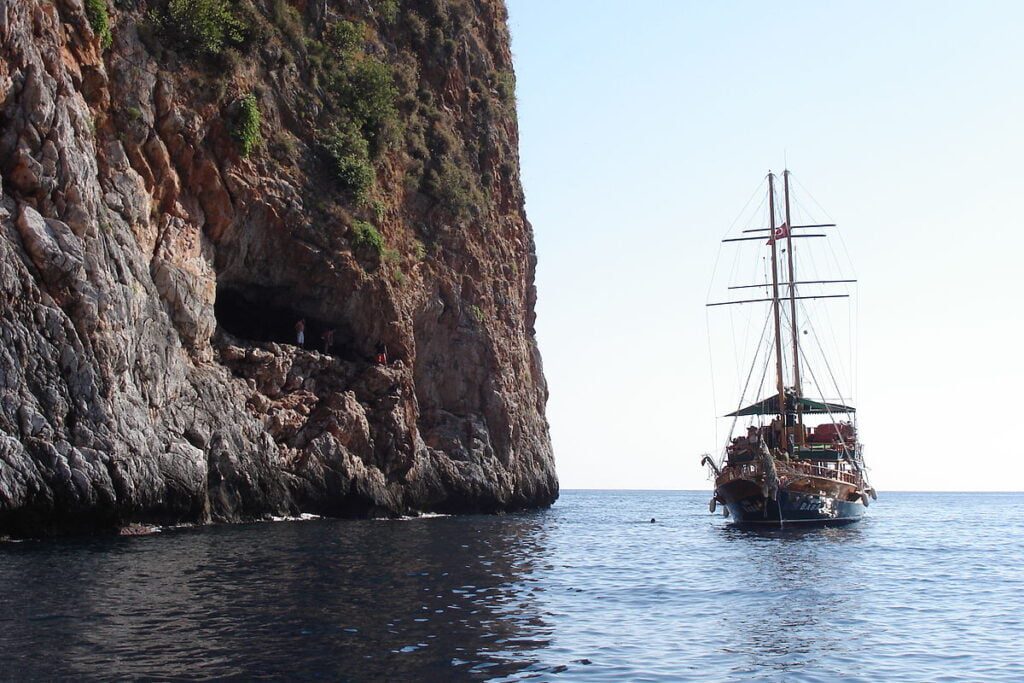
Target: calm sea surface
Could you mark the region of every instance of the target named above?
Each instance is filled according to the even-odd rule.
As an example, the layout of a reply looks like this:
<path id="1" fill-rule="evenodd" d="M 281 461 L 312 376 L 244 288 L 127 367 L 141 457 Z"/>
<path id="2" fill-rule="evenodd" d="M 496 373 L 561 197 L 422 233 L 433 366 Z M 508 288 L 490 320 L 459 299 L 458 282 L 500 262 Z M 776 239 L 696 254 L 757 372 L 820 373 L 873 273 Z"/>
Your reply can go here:
<path id="1" fill-rule="evenodd" d="M 721 517 L 707 514 L 708 492 L 566 492 L 552 510 L 505 517 L 432 518 L 401 521 L 303 521 L 171 530 L 144 537 L 33 541 L 0 545 L 0 678 L 245 678 L 349 680 L 569 680 L 1024 681 L 1024 494 L 882 494 L 865 521 L 847 528 L 753 533 L 729 528 Z"/>

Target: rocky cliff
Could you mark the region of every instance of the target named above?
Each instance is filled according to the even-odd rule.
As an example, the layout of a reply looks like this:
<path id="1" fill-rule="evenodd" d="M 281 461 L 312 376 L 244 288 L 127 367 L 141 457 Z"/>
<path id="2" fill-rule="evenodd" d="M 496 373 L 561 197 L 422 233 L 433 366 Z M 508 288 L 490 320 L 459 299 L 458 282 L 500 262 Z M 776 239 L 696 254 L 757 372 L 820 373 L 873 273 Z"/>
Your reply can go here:
<path id="1" fill-rule="evenodd" d="M 544 410 L 547 392 L 534 334 L 534 245 L 519 179 L 512 65 L 504 4 L 496 0 L 0 0 L 0 533 L 19 534 L 112 527 L 134 522 L 232 521 L 281 514 L 363 515 L 506 510 L 551 504 L 558 492 Z M 297 321 L 304 320 L 305 347 L 297 346 Z"/>

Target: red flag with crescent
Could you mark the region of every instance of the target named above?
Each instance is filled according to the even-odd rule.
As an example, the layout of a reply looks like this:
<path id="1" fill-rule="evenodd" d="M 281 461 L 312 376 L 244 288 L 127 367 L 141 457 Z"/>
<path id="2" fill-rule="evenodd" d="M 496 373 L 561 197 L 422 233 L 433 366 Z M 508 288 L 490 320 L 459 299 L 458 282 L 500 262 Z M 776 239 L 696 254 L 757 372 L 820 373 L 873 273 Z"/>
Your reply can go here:
<path id="1" fill-rule="evenodd" d="M 769 245 L 773 244 L 776 240 L 783 239 L 789 236 L 790 230 L 787 223 L 784 223 L 776 228 L 773 234 L 765 244 Z"/>

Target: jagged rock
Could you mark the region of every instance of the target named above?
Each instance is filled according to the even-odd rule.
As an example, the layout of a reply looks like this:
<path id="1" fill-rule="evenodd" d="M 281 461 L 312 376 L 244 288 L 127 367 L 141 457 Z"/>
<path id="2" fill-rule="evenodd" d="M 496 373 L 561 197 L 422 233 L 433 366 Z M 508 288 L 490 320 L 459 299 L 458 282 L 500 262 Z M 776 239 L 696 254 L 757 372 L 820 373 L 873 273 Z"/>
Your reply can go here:
<path id="1" fill-rule="evenodd" d="M 299 45 L 273 33 L 231 69 L 164 44 L 146 19 L 146 3 L 107 3 L 115 41 L 104 51 L 79 0 L 0 0 L 0 534 L 32 534 L 181 521 L 240 520 L 287 513 L 366 515 L 506 510 L 550 504 L 558 493 L 544 408 L 548 394 L 534 337 L 534 245 L 519 183 L 515 113 L 497 98 L 493 78 L 512 69 L 502 1 L 405 3 L 451 39 L 414 38 L 403 25 L 374 24 L 372 53 L 412 79 L 411 90 L 428 142 L 390 151 L 377 161 L 374 205 L 358 204 L 335 186 L 319 152 L 324 117 L 331 115 L 306 53 L 329 20 L 380 21 L 360 2 L 302 3 L 309 40 Z M 457 157 L 480 188 L 472 208 L 452 209 L 420 177 Z M 231 131 L 240 95 L 258 93 L 264 142 L 242 159 Z M 355 246 L 352 219 L 372 220 L 388 245 L 381 255 Z M 307 319 L 306 348 L 295 347 L 294 322 Z M 334 348 L 325 354 L 320 332 L 335 330 Z M 270 16 L 271 0 L 254 0 L 254 10 Z M 389 354 L 387 365 L 374 361 L 381 344 Z"/>
<path id="2" fill-rule="evenodd" d="M 73 287 L 75 282 L 84 277 L 84 259 L 81 245 L 68 226 L 62 222 L 54 219 L 45 219 L 29 205 L 22 205 L 20 215 L 16 223 L 22 238 L 24 248 L 41 274 L 43 282 L 54 287 Z"/>

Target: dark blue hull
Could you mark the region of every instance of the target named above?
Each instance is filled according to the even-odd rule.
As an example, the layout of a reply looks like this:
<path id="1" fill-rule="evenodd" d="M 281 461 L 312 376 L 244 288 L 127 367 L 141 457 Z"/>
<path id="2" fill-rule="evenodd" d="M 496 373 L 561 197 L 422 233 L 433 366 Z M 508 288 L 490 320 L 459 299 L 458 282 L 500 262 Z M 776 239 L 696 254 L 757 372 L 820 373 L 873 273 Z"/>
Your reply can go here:
<path id="1" fill-rule="evenodd" d="M 859 499 L 855 501 L 840 500 L 826 495 L 818 495 L 779 489 L 776 500 L 766 500 L 759 491 L 743 497 L 725 501 L 731 521 L 736 524 L 749 524 L 754 525 L 809 524 L 838 525 L 852 523 L 862 518 L 868 507 Z"/>

